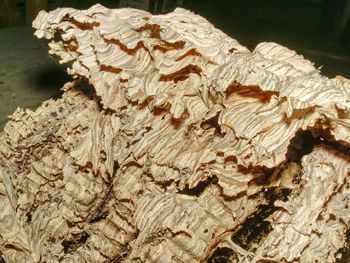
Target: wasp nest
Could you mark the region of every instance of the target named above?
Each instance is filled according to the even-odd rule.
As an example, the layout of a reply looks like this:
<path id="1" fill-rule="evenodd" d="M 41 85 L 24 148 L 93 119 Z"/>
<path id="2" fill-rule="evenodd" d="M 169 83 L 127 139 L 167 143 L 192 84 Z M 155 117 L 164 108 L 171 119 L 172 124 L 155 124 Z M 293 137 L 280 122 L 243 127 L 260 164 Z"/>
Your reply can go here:
<path id="1" fill-rule="evenodd" d="M 291 50 L 274 43 L 260 43 L 252 53 L 199 16 L 180 8 L 166 15 L 152 15 L 145 11 L 130 9 L 109 9 L 96 4 L 86 11 L 64 8 L 49 12 L 41 11 L 33 23 L 36 37 L 50 39 L 50 53 L 60 56 L 60 63 L 73 62 L 68 72 L 76 79 L 64 86 L 62 99 L 45 101 L 36 111 L 19 109 L 14 112 L 0 139 L 0 246 L 4 262 L 290 262 L 334 262 L 345 253 L 348 245 L 350 212 L 349 152 L 350 134 L 350 81 L 341 77 L 330 79 L 322 76 L 313 64 Z"/>

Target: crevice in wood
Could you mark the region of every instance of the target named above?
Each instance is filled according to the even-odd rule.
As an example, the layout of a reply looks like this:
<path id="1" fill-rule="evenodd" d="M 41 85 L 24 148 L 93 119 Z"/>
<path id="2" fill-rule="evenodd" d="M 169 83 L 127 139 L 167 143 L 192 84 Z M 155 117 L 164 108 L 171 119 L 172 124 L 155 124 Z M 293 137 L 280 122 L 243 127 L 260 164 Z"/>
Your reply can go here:
<path id="1" fill-rule="evenodd" d="M 80 77 L 75 83 L 74 87 L 72 89 L 79 91 L 84 95 L 85 95 L 88 100 L 92 100 L 95 98 L 96 94 L 95 88 L 89 82 L 85 77 Z"/>
<path id="2" fill-rule="evenodd" d="M 238 262 L 239 259 L 236 254 L 232 249 L 225 247 L 219 248 L 217 248 L 213 254 L 206 262 L 209 263 L 223 263 L 234 262 Z"/>
<path id="3" fill-rule="evenodd" d="M 344 247 L 339 249 L 337 252 L 338 254 L 339 252 L 342 256 L 341 258 L 337 259 L 336 263 L 348 263 L 350 260 L 350 229 L 349 227 L 346 231 L 346 242 Z"/>
<path id="4" fill-rule="evenodd" d="M 164 31 L 163 27 L 162 29 L 158 24 L 152 24 L 146 23 L 145 25 L 139 28 L 135 29 L 135 31 L 139 32 L 148 31 L 149 33 L 149 37 L 151 38 L 155 38 L 161 40 L 161 45 L 155 45 L 153 50 L 159 50 L 164 53 L 171 50 L 183 49 L 186 43 L 187 42 L 183 41 L 169 42 L 162 39 L 160 35 L 160 33 Z"/>
<path id="5" fill-rule="evenodd" d="M 66 14 L 61 20 L 61 22 L 69 22 L 73 24 L 79 28 L 79 29 L 84 30 L 92 30 L 94 26 L 95 27 L 97 27 L 101 24 L 97 22 L 90 23 L 88 22 L 80 22 L 76 20 L 68 14 Z"/>
<path id="6" fill-rule="evenodd" d="M 65 255 L 66 254 L 69 254 L 73 252 L 79 247 L 84 245 L 90 236 L 87 232 L 83 231 L 79 233 L 73 233 L 67 238 L 63 241 L 61 243 L 62 247 L 63 246 Z"/>
<path id="7" fill-rule="evenodd" d="M 267 203 L 268 204 L 261 204 L 257 207 L 256 211 L 245 220 L 239 227 L 232 236 L 232 241 L 240 246 L 246 250 L 253 252 L 259 247 L 259 245 L 272 229 L 271 227 L 271 223 L 265 220 L 267 218 L 272 214 L 278 210 L 279 208 L 274 205 L 274 201 L 279 200 L 288 201 L 288 196 L 292 191 L 289 189 L 272 188 L 264 192 L 263 196 Z"/>
<path id="8" fill-rule="evenodd" d="M 203 130 L 207 130 L 213 128 L 215 129 L 215 134 L 221 137 L 224 137 L 224 135 L 222 134 L 220 125 L 218 124 L 219 114 L 219 113 L 213 117 L 207 120 L 203 121 L 202 122 L 200 126 Z"/>
<path id="9" fill-rule="evenodd" d="M 145 45 L 143 41 L 139 41 L 134 48 L 129 48 L 125 45 L 118 39 L 111 39 L 103 38 L 106 43 L 109 44 L 113 44 L 119 46 L 120 49 L 129 55 L 135 55 L 135 54 L 139 49 L 143 49 L 148 52 L 149 55 L 150 53 L 148 49 Z M 152 56 L 150 55 L 152 60 L 153 60 Z"/>
<path id="10" fill-rule="evenodd" d="M 218 180 L 216 176 L 214 175 L 205 180 L 198 183 L 195 187 L 191 188 L 190 189 L 188 185 L 186 185 L 184 189 L 177 192 L 180 194 L 190 195 L 199 197 L 208 186 L 212 184 L 216 184 Z"/>
<path id="11" fill-rule="evenodd" d="M 273 95 L 278 96 L 280 92 L 272 91 L 265 91 L 261 89 L 258 85 L 246 85 L 248 86 L 243 85 L 236 81 L 233 81 L 226 89 L 225 93 L 227 98 L 228 97 L 233 93 L 234 93 L 238 94 L 243 97 L 258 98 L 261 103 L 268 103 Z"/>
<path id="12" fill-rule="evenodd" d="M 300 164 L 302 157 L 311 153 L 315 146 L 321 145 L 321 144 L 329 146 L 341 153 L 345 153 L 344 157 L 350 154 L 350 147 L 339 142 L 335 140 L 328 129 L 315 128 L 308 130 L 299 130 L 291 140 L 286 155 L 286 161 L 294 161 Z"/>
<path id="13" fill-rule="evenodd" d="M 168 74 L 162 74 L 159 79 L 159 81 L 174 81 L 174 83 L 176 83 L 180 81 L 182 81 L 188 78 L 190 74 L 196 74 L 200 76 L 200 74 L 202 71 L 202 70 L 199 66 L 191 64 L 190 64 L 175 72 Z"/>
<path id="14" fill-rule="evenodd" d="M 179 61 L 187 57 L 188 56 L 201 56 L 201 54 L 194 48 L 192 48 L 183 55 L 176 59 L 176 61 Z"/>
<path id="15" fill-rule="evenodd" d="M 120 68 L 115 68 L 115 67 L 103 64 L 100 64 L 100 70 L 103 71 L 112 73 L 117 74 L 118 74 L 123 70 Z"/>
<path id="16" fill-rule="evenodd" d="M 315 146 L 325 142 L 319 137 L 314 136 L 311 131 L 307 130 L 305 131 L 299 130 L 291 140 L 286 155 L 286 159 L 289 161 L 293 161 L 299 163 L 301 162 L 302 157 L 308 154 L 313 150 L 314 146 Z"/>

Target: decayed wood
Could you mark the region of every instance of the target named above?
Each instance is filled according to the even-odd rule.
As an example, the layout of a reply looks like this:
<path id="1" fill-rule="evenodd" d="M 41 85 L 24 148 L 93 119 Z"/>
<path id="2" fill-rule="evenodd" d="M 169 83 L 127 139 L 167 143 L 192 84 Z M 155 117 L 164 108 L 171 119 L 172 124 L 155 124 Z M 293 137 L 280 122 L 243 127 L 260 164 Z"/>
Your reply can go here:
<path id="1" fill-rule="evenodd" d="M 45 101 L 36 111 L 18 109 L 11 117 L 0 140 L 0 246 L 5 262 L 334 262 L 347 251 L 349 232 L 349 130 L 350 126 L 349 109 L 350 80 L 340 77 L 331 79 L 321 76 L 313 64 L 291 50 L 274 43 L 261 43 L 252 52 L 214 27 L 202 17 L 180 8 L 166 15 L 153 16 L 145 11 L 130 9 L 109 9 L 96 4 L 86 11 L 64 8 L 47 13 L 43 10 L 33 22 L 36 37 L 50 39 L 51 53 L 59 56 L 62 63 L 72 61 L 72 67 L 67 71 L 76 79 L 64 86 L 62 99 Z M 53 37 L 60 33 L 61 41 Z"/>

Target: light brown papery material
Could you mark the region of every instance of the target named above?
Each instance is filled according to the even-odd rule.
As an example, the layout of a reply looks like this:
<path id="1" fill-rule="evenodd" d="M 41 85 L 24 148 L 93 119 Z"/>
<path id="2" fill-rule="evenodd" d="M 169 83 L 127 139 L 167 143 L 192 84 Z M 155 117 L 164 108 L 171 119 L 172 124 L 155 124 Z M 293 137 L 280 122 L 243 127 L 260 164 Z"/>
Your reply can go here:
<path id="1" fill-rule="evenodd" d="M 50 39 L 50 53 L 58 55 L 62 63 L 73 61 L 68 73 L 77 78 L 64 86 L 62 99 L 45 101 L 35 112 L 19 109 L 13 114 L 1 137 L 0 152 L 0 246 L 5 262 L 216 262 L 220 258 L 229 262 L 334 262 L 346 249 L 349 223 L 349 165 L 348 152 L 350 128 L 349 107 L 350 81 L 341 77 L 331 79 L 321 76 L 313 64 L 291 50 L 274 43 L 261 43 L 252 52 L 214 27 L 202 17 L 180 8 L 169 14 L 154 16 L 144 11 L 129 9 L 109 9 L 96 4 L 86 11 L 64 8 L 47 13 L 42 10 L 33 23 L 36 37 Z"/>

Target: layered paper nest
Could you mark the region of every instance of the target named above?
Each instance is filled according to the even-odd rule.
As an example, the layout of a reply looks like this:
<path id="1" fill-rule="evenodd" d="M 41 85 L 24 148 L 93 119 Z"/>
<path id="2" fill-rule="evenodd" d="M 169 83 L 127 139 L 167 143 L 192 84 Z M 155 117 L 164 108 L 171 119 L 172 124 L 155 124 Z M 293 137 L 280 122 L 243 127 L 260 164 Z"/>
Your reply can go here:
<path id="1" fill-rule="evenodd" d="M 344 254 L 348 245 L 350 212 L 349 204 L 350 80 L 340 77 L 329 79 L 321 75 L 313 64 L 294 52 L 275 43 L 261 43 L 251 52 L 198 15 L 180 8 L 166 15 L 155 15 L 136 9 L 109 9 L 96 4 L 86 11 L 64 8 L 49 12 L 41 11 L 33 23 L 36 37 L 50 39 L 50 53 L 59 56 L 61 63 L 72 62 L 69 72 L 76 80 L 64 85 L 62 99 L 45 101 L 36 111 L 19 109 L 13 113 L 0 140 L 0 249 L 5 262 L 321 262 L 334 262 Z"/>

